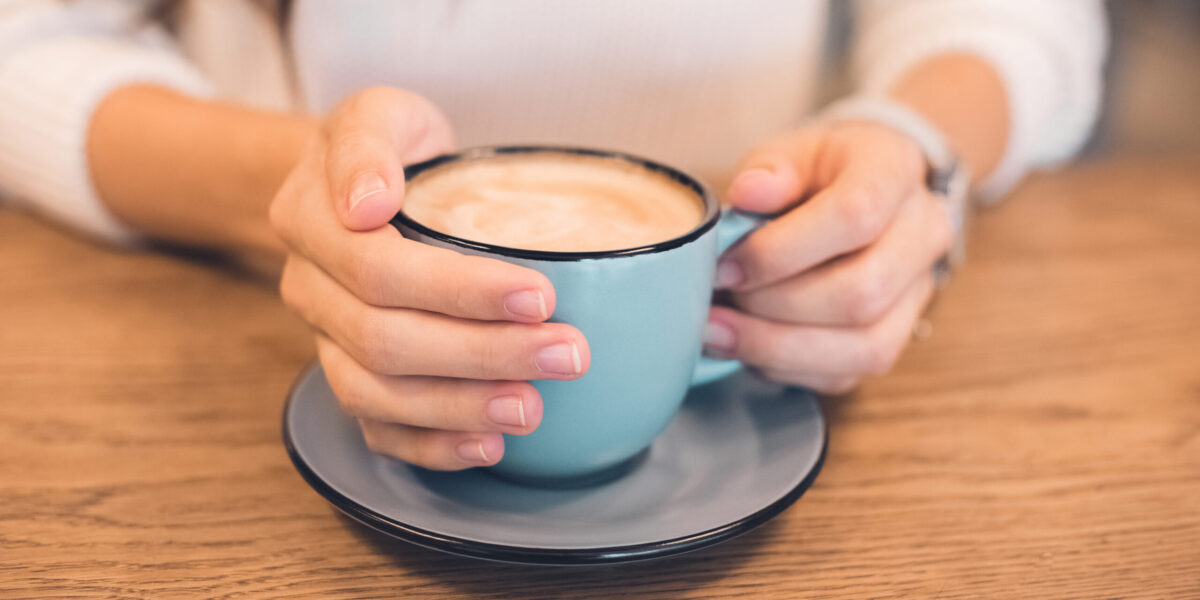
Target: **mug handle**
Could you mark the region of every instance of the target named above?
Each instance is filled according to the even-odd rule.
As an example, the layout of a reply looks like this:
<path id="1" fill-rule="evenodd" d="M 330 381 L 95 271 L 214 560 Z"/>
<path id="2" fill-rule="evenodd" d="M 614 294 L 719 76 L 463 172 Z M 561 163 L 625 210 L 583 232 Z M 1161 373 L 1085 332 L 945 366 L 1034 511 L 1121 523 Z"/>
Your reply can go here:
<path id="1" fill-rule="evenodd" d="M 745 212 L 734 209 L 725 209 L 716 225 L 718 257 L 724 253 L 727 249 L 765 223 L 770 218 L 764 215 Z M 740 361 L 729 359 L 715 359 L 701 356 L 694 369 L 691 381 L 692 386 L 705 384 L 727 376 L 739 370 L 741 366 Z"/>

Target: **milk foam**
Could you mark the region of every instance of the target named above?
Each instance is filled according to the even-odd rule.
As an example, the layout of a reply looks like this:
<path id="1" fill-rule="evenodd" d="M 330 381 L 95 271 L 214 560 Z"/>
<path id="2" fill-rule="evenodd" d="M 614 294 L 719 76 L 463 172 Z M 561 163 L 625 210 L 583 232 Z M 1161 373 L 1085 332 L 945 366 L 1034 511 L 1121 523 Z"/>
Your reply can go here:
<path id="1" fill-rule="evenodd" d="M 403 210 L 408 216 L 427 227 L 465 239 L 513 248 L 549 251 L 601 251 L 627 249 L 669 240 L 687 233 L 700 224 L 704 213 L 703 204 L 693 190 L 667 177 L 615 159 L 546 153 L 515 155 L 455 163 L 424 172 L 408 183 Z"/>

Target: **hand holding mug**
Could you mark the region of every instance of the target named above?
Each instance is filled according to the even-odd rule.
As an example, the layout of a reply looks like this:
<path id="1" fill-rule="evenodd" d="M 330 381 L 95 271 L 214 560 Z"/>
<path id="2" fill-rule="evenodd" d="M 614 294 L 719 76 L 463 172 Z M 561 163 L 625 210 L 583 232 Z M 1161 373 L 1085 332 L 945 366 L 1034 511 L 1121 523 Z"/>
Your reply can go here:
<path id="1" fill-rule="evenodd" d="M 725 255 L 718 269 L 717 286 L 731 290 L 735 308 L 713 307 L 705 346 L 709 355 L 739 359 L 778 381 L 807 387 L 826 393 L 843 393 L 855 387 L 864 375 L 887 372 L 911 337 L 912 328 L 934 291 L 933 265 L 948 249 L 952 240 L 951 220 L 945 206 L 925 187 L 926 165 L 919 147 L 902 134 L 884 126 L 865 122 L 842 122 L 806 128 L 768 142 L 749 153 L 729 190 L 733 205 L 749 211 L 784 214 L 760 228 Z"/>
<path id="2" fill-rule="evenodd" d="M 635 466 L 670 423 L 692 385 L 702 385 L 737 369 L 736 361 L 699 361 L 704 328 L 711 301 L 714 272 L 720 251 L 760 222 L 741 213 L 721 212 L 719 202 L 700 182 L 673 167 L 631 155 L 598 149 L 533 146 L 478 147 L 408 166 L 409 196 L 393 223 L 407 239 L 537 270 L 552 281 L 558 300 L 553 318 L 577 327 L 587 336 L 592 362 L 587 375 L 574 381 L 535 381 L 545 404 L 541 428 L 527 436 L 507 439 L 506 455 L 491 472 L 523 482 L 556 486 L 588 485 L 620 475 Z"/>
<path id="3" fill-rule="evenodd" d="M 450 125 L 437 109 L 417 95 L 381 87 L 354 94 L 333 111 L 272 202 L 271 223 L 290 250 L 280 286 L 284 301 L 314 327 L 320 361 L 343 410 L 358 419 L 366 442 L 372 450 L 432 469 L 459 469 L 497 463 L 505 452 L 502 434 L 525 435 L 538 427 L 542 414 L 541 396 L 526 379 L 571 380 L 587 372 L 590 358 L 587 341 L 572 325 L 544 322 L 555 311 L 556 293 L 548 279 L 537 271 L 493 259 L 471 256 L 405 239 L 388 221 L 402 206 L 405 184 L 403 166 L 452 149 Z"/>

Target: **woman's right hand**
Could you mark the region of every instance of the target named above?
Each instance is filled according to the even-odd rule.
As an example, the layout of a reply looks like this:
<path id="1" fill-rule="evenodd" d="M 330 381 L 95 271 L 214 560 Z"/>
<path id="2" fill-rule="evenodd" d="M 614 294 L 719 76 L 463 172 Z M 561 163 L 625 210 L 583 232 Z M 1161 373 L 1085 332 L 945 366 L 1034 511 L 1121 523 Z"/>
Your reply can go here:
<path id="1" fill-rule="evenodd" d="M 315 329 L 319 359 L 344 411 L 357 418 L 371 450 L 431 469 L 451 470 L 494 464 L 504 453 L 503 433 L 519 435 L 533 431 L 540 423 L 543 402 L 530 379 L 574 380 L 587 371 L 591 357 L 583 334 L 570 325 L 544 322 L 555 309 L 555 291 L 546 277 L 536 271 L 488 258 L 470 256 L 404 239 L 389 221 L 403 204 L 405 165 L 452 149 L 452 133 L 444 116 L 422 97 L 390 88 L 373 88 L 354 94 L 334 110 L 277 193 L 270 210 L 271 225 L 290 249 L 280 285 L 283 300 Z"/>

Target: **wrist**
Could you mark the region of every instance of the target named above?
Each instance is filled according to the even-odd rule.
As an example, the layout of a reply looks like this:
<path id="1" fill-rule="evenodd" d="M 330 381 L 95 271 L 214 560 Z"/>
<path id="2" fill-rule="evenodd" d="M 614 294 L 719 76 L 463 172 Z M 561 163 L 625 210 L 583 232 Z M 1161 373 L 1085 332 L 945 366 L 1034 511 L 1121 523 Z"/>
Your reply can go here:
<path id="1" fill-rule="evenodd" d="M 941 132 L 948 145 L 979 181 L 987 179 L 1002 159 L 1008 142 L 1009 122 L 1008 96 L 1001 78 L 988 61 L 969 53 L 948 53 L 933 56 L 913 66 L 886 91 L 888 97 L 918 113 Z"/>
<path id="2" fill-rule="evenodd" d="M 293 115 L 259 115 L 251 122 L 244 123 L 245 135 L 239 135 L 231 145 L 231 164 L 236 165 L 237 195 L 241 198 L 231 216 L 235 221 L 224 231 L 228 236 L 221 241 L 225 253 L 256 262 L 281 266 L 286 253 L 286 247 L 270 226 L 268 215 L 270 203 L 289 174 L 301 160 L 305 150 L 320 126 L 319 120 Z"/>
<path id="3" fill-rule="evenodd" d="M 169 243 L 212 250 L 249 263 L 279 262 L 284 249 L 269 228 L 267 209 L 275 191 L 302 154 L 318 123 L 300 116 L 255 110 L 227 103 L 199 100 L 161 88 L 140 85 L 121 88 L 105 99 L 94 113 L 89 131 L 87 151 L 92 179 L 100 198 L 115 217 L 147 238 Z"/>

